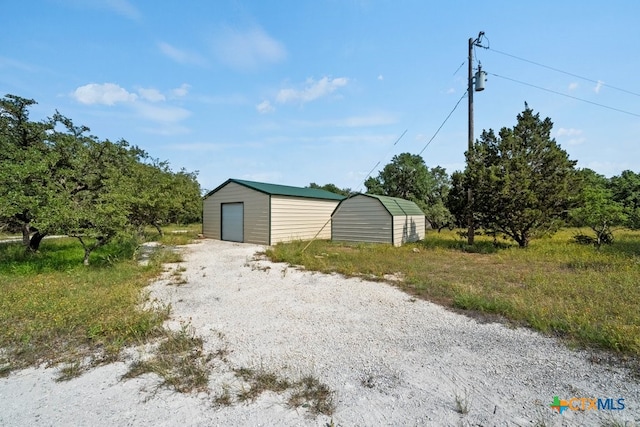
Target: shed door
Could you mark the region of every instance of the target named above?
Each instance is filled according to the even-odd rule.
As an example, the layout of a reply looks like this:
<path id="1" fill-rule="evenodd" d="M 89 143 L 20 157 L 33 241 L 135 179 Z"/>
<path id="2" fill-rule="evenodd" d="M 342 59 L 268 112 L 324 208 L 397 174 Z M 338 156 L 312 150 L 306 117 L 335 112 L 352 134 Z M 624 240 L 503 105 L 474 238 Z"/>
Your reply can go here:
<path id="1" fill-rule="evenodd" d="M 221 239 L 225 241 L 243 242 L 243 203 L 227 203 L 222 205 L 221 226 L 222 230 L 221 235 Z"/>

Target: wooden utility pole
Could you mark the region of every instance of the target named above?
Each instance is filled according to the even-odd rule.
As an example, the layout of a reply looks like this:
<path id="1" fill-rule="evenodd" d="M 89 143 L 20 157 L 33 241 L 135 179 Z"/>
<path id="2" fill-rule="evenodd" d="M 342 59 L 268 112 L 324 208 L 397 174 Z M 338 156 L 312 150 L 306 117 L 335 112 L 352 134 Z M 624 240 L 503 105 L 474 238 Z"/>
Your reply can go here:
<path id="1" fill-rule="evenodd" d="M 468 116 L 468 156 L 471 156 L 474 143 L 474 128 L 473 105 L 473 95 L 474 91 L 473 84 L 473 46 L 478 39 L 469 38 L 468 45 Z M 468 236 L 468 245 L 473 245 L 475 232 L 473 214 L 473 193 L 470 184 L 467 190 L 467 214 Z"/>
<path id="2" fill-rule="evenodd" d="M 469 38 L 468 45 L 468 134 L 468 157 L 472 155 L 474 148 L 474 116 L 473 103 L 474 85 L 473 62 L 473 46 L 483 47 L 480 42 L 485 33 L 481 31 L 476 39 Z M 473 192 L 470 185 L 467 190 L 467 213 L 468 235 L 468 245 L 474 245 L 475 226 L 473 216 Z M 474 88 L 480 91 L 484 90 L 484 74 L 479 65 L 478 78 L 482 81 Z"/>

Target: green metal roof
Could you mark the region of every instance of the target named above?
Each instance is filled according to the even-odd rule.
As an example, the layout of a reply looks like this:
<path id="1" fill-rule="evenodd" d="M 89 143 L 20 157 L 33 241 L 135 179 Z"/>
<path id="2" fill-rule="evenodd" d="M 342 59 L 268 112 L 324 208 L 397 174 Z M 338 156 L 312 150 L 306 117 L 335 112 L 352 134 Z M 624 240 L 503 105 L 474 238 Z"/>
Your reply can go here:
<path id="1" fill-rule="evenodd" d="M 417 204 L 411 201 L 394 197 L 370 194 L 360 194 L 364 196 L 378 199 L 389 213 L 393 216 L 413 215 L 424 216 L 423 212 L 417 205 Z"/>
<path id="2" fill-rule="evenodd" d="M 305 188 L 282 185 L 257 182 L 237 179 L 230 179 L 215 189 L 209 192 L 205 197 L 206 198 L 231 182 L 244 186 L 269 195 L 274 195 L 298 197 L 307 198 L 333 200 L 341 201 L 347 197 L 324 190 L 311 188 Z"/>

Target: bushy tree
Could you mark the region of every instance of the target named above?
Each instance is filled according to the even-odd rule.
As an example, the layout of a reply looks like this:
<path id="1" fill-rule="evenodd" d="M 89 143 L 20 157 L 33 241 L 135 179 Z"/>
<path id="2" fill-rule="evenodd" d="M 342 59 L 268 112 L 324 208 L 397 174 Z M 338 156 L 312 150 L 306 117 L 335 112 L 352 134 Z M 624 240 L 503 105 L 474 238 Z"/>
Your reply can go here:
<path id="1" fill-rule="evenodd" d="M 390 163 L 386 165 L 376 178 L 371 177 L 364 182 L 368 193 L 397 197 L 413 201 L 422 209 L 429 224 L 439 230 L 453 223 L 454 219 L 446 205 L 446 201 L 451 187 L 451 181 L 445 169 L 439 166 L 429 169 L 421 156 L 408 153 L 403 153 L 393 157 Z"/>
<path id="2" fill-rule="evenodd" d="M 48 133 L 54 126 L 49 122 L 33 122 L 29 120 L 29 108 L 37 103 L 33 100 L 7 94 L 5 98 L 0 99 L 0 224 L 12 231 L 22 232 L 24 247 L 29 248 L 31 235 L 34 230 L 33 220 L 41 216 L 55 196 L 48 185 L 51 168 L 50 147 L 47 141 Z"/>
<path id="3" fill-rule="evenodd" d="M 188 172 L 183 167 L 179 172 L 173 173 L 171 177 L 172 187 L 171 197 L 172 205 L 169 210 L 169 214 L 166 220 L 167 223 L 188 224 L 202 221 L 202 197 L 201 199 L 202 190 L 197 180 L 198 171 Z"/>
<path id="4" fill-rule="evenodd" d="M 635 229 L 640 229 L 640 174 L 629 170 L 624 170 L 619 176 L 615 176 L 610 179 L 608 187 L 611 191 L 613 200 L 617 202 L 623 206 L 624 212 L 627 217 L 626 225 L 630 228 Z"/>
<path id="5" fill-rule="evenodd" d="M 467 191 L 468 185 L 465 172 L 455 171 L 451 176 L 451 187 L 449 192 L 445 201 L 446 206 L 452 216 L 452 221 L 455 226 L 459 228 L 463 228 L 467 226 L 468 200 Z"/>
<path id="6" fill-rule="evenodd" d="M 58 193 L 59 205 L 40 220 L 49 229 L 53 228 L 78 239 L 84 250 L 84 264 L 88 265 L 91 252 L 107 243 L 120 234 L 130 233 L 129 213 L 134 199 L 138 196 L 129 179 L 143 152 L 136 147 L 132 147 L 124 140 L 114 142 L 107 140 L 103 141 L 92 135 L 87 135 L 89 129 L 83 126 L 75 126 L 71 120 L 56 113 L 54 118 L 58 124 L 64 126 L 64 131 L 56 131 L 51 138 L 55 144 L 56 164 L 51 183 Z"/>
<path id="7" fill-rule="evenodd" d="M 431 226 L 439 231 L 446 227 L 450 227 L 454 225 L 455 218 L 450 211 L 447 206 L 448 195 L 452 187 L 452 181 L 444 168 L 437 166 L 429 169 L 429 174 L 432 178 L 430 181 L 432 184 L 425 199 L 422 203 L 422 208 L 425 214 L 427 220 Z"/>
<path id="8" fill-rule="evenodd" d="M 366 188 L 366 192 L 370 194 L 385 195 L 385 191 L 379 178 L 380 177 L 369 177 L 365 180 L 364 184 Z"/>
<path id="9" fill-rule="evenodd" d="M 75 125 L 72 120 L 58 113 L 44 122 L 31 122 L 27 111 L 36 101 L 8 95 L 0 101 L 0 227 L 22 230 L 25 247 L 37 250 L 42 237 L 51 232 L 63 233 L 78 238 L 85 252 L 84 263 L 88 264 L 91 252 L 119 235 L 131 233 L 133 229 L 147 224 L 159 227 L 160 223 L 198 221 L 201 215 L 201 193 L 196 174 L 182 170 L 177 173 L 170 172 L 167 163 L 149 163 L 147 154 L 123 140 L 115 142 L 99 139 L 89 133 L 88 127 Z"/>
<path id="10" fill-rule="evenodd" d="M 393 157 L 390 163 L 386 165 L 376 178 L 370 178 L 365 183 L 368 192 L 374 194 L 381 194 L 405 199 L 415 201 L 427 201 L 430 191 L 435 185 L 435 180 L 429 173 L 429 171 L 422 157 L 408 153 L 403 153 Z"/>
<path id="11" fill-rule="evenodd" d="M 467 153 L 466 181 L 473 189 L 473 210 L 475 218 L 487 231 L 500 233 L 510 237 L 522 247 L 526 247 L 532 237 L 539 233 L 555 231 L 569 208 L 576 189 L 575 161 L 569 159 L 568 154 L 550 137 L 553 124 L 549 118 L 543 119 L 525 104 L 525 110 L 517 116 L 517 124 L 512 128 L 503 127 L 497 136 L 492 129 L 482 132 L 471 153 Z"/>
<path id="12" fill-rule="evenodd" d="M 611 191 L 603 186 L 586 186 L 582 191 L 580 198 L 581 205 L 571 211 L 571 216 L 577 224 L 591 228 L 595 234 L 595 238 L 593 242 L 598 249 L 604 243 L 611 243 L 613 240 L 612 227 L 623 224 L 627 219 L 622 205 L 614 201 L 612 197 Z"/>
<path id="13" fill-rule="evenodd" d="M 321 189 L 327 191 L 337 194 L 345 196 L 350 196 L 354 192 L 349 188 L 341 189 L 334 184 L 330 183 L 323 185 L 319 185 L 312 181 L 307 188 Z"/>

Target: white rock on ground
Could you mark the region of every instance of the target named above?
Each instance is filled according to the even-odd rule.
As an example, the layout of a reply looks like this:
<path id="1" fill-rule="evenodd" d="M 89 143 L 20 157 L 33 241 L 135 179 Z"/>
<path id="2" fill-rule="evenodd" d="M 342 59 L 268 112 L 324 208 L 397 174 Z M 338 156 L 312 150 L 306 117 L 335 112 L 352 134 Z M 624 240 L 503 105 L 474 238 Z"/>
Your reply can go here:
<path id="1" fill-rule="evenodd" d="M 210 394 L 184 395 L 164 389 L 156 390 L 157 378 L 151 375 L 123 381 L 119 378 L 128 370 L 125 362 L 99 367 L 69 382 L 55 383 L 56 369 L 27 369 L 0 380 L 0 426 L 130 425 L 135 426 L 325 426 L 329 424 L 348 426 L 475 425 L 489 426 L 510 425 L 599 425 L 614 421 L 622 425 L 640 425 L 640 381 L 623 368 L 590 363 L 588 352 L 570 350 L 560 342 L 523 328 L 513 329 L 497 323 L 484 324 L 425 301 L 417 300 L 387 284 L 302 271 L 287 266 L 253 258 L 265 247 L 208 240 L 184 247 L 186 261 L 181 264 L 186 284 L 174 286 L 168 276 L 149 286 L 153 297 L 172 306 L 171 329 L 189 323 L 204 340 L 206 350 L 228 349 L 227 364 L 217 364 L 210 377 Z M 311 374 L 335 391 L 336 410 L 332 416 L 312 416 L 304 409 L 288 409 L 285 396 L 267 392 L 254 402 L 218 407 L 212 402 L 223 386 L 239 387 L 230 369 L 241 367 L 262 368 L 292 379 Z M 553 398 L 624 398 L 624 411 L 566 411 L 561 415 L 549 408 Z M 467 399 L 468 414 L 460 414 L 455 402 Z"/>

